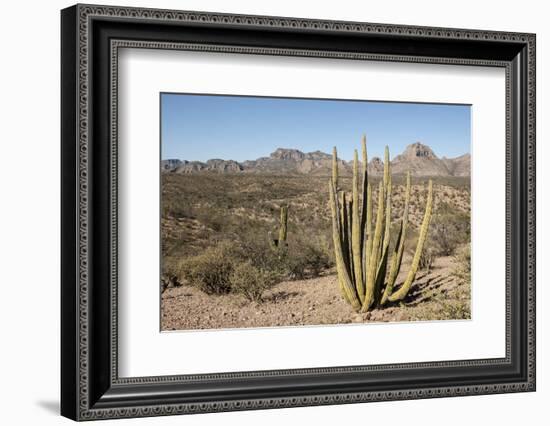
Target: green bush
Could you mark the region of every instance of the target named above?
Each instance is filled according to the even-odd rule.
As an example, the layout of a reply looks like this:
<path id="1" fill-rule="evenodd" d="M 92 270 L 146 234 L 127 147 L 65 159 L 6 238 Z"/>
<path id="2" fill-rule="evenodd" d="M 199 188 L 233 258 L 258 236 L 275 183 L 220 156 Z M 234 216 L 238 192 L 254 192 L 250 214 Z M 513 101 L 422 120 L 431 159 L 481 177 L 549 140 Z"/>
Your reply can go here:
<path id="1" fill-rule="evenodd" d="M 263 293 L 274 286 L 279 281 L 280 277 L 277 272 L 267 270 L 254 266 L 250 260 L 239 264 L 234 268 L 229 279 L 232 291 L 242 295 L 250 301 L 261 302 L 262 300 Z"/>
<path id="2" fill-rule="evenodd" d="M 180 280 L 184 280 L 189 284 L 195 286 L 201 290 L 208 294 L 222 294 L 229 293 L 231 289 L 230 277 L 233 271 L 235 262 L 237 255 L 236 250 L 230 242 L 220 242 L 218 245 L 206 248 L 201 254 L 181 260 L 179 266 L 179 274 Z"/>

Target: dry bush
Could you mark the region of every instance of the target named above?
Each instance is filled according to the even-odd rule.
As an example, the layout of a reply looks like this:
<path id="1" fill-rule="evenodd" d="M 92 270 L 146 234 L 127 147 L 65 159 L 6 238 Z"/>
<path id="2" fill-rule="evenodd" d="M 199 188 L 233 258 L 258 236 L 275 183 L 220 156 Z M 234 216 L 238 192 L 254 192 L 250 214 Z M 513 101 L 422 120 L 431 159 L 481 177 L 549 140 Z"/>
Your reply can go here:
<path id="1" fill-rule="evenodd" d="M 430 271 L 432 267 L 435 258 L 434 251 L 432 248 L 424 246 L 424 247 L 421 253 L 420 259 L 419 266 L 421 270 Z"/>
<path id="2" fill-rule="evenodd" d="M 173 258 L 164 258 L 163 260 L 161 278 L 161 288 L 162 292 L 171 287 L 178 287 L 182 285 L 179 279 L 178 266 L 177 262 L 175 262 Z"/>
<path id="3" fill-rule="evenodd" d="M 260 234 L 260 238 L 256 233 L 249 233 L 241 236 L 241 240 L 239 244 L 239 253 L 242 261 L 250 261 L 252 265 L 263 270 L 268 270 L 276 273 L 282 277 L 285 275 L 284 254 L 286 250 L 280 249 L 281 250 L 273 249 L 269 242 L 267 234 L 264 235 Z"/>
<path id="4" fill-rule="evenodd" d="M 471 283 L 471 248 L 470 244 L 467 244 L 457 250 L 457 252 L 455 256 L 456 266 L 453 272 L 454 275 L 462 281 L 467 283 Z"/>
<path id="5" fill-rule="evenodd" d="M 435 255 L 442 256 L 448 256 L 454 253 L 457 247 L 470 241 L 470 215 L 459 210 L 445 202 L 441 202 L 436 210 L 430 224 L 429 238 L 428 245 L 434 249 Z"/>
<path id="6" fill-rule="evenodd" d="M 267 270 L 254 266 L 250 260 L 239 264 L 234 268 L 229 278 L 232 291 L 242 295 L 250 301 L 261 302 L 262 300 L 263 293 L 274 286 L 280 280 L 280 275 L 276 272 Z"/>
<path id="7" fill-rule="evenodd" d="M 195 256 L 185 258 L 179 262 L 179 278 L 209 294 L 226 294 L 234 291 L 242 294 L 251 300 L 260 301 L 263 291 L 282 279 L 284 275 L 284 265 L 277 254 L 268 248 L 266 242 L 261 242 L 253 239 L 241 244 L 230 241 L 219 241 L 217 245 L 206 248 L 203 252 Z M 238 278 L 238 274 L 242 274 L 242 278 Z"/>
<path id="8" fill-rule="evenodd" d="M 334 265 L 334 255 L 327 236 L 309 237 L 299 235 L 291 237 L 283 259 L 283 264 L 286 274 L 289 279 L 301 279 L 317 277 L 324 271 L 330 268 Z"/>
<path id="9" fill-rule="evenodd" d="M 283 279 L 301 279 L 317 277 L 325 270 L 330 268 L 334 265 L 333 252 L 328 235 L 308 236 L 296 231 L 295 226 L 290 226 L 286 247 L 273 248 L 269 243 L 269 237 L 259 239 L 257 235 L 248 234 L 240 236 L 243 240 L 240 245 L 244 258 L 250 260 L 254 266 L 277 273 Z"/>
<path id="10" fill-rule="evenodd" d="M 179 278 L 196 287 L 208 294 L 222 294 L 229 293 L 231 289 L 230 276 L 233 271 L 236 255 L 234 247 L 228 242 L 222 242 L 217 245 L 205 249 L 201 254 L 181 260 L 179 266 Z"/>

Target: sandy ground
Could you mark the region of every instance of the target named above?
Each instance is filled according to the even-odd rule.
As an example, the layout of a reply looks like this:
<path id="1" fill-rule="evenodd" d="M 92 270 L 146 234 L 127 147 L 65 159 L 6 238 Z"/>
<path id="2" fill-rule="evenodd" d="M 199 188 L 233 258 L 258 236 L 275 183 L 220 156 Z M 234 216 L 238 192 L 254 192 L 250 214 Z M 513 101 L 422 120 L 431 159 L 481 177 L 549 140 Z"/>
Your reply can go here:
<path id="1" fill-rule="evenodd" d="M 411 290 L 403 302 L 362 314 L 354 312 L 341 296 L 338 287 L 336 275 L 332 272 L 320 277 L 307 280 L 282 282 L 265 294 L 263 303 L 250 302 L 239 295 L 209 296 L 197 289 L 186 285 L 167 289 L 162 295 L 161 329 L 166 330 L 290 326 L 398 321 L 441 320 L 466 319 L 470 318 L 470 285 L 457 280 L 451 273 L 454 266 L 452 257 L 436 258 L 431 272 L 419 272 Z M 405 270 L 397 281 L 402 282 L 408 268 L 403 264 Z"/>

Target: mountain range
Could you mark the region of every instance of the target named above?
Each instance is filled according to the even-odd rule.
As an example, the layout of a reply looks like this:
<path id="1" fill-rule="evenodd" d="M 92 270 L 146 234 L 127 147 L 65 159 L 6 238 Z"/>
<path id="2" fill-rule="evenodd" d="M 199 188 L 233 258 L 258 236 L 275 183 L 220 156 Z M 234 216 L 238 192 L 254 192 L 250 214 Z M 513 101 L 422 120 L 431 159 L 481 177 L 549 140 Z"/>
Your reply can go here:
<path id="1" fill-rule="evenodd" d="M 277 148 L 269 157 L 262 157 L 255 160 L 250 160 L 239 162 L 233 160 L 211 159 L 205 162 L 174 159 L 161 160 L 161 171 L 166 172 L 184 174 L 205 172 L 226 173 L 261 173 L 284 174 L 290 173 L 319 175 L 329 174 L 332 166 L 332 155 L 319 151 L 305 153 L 296 149 Z M 455 158 L 437 157 L 430 147 L 417 141 L 407 146 L 404 152 L 391 159 L 392 174 L 404 174 L 409 170 L 413 176 L 470 176 L 470 166 L 471 158 L 469 153 Z M 368 173 L 374 175 L 381 175 L 383 171 L 383 161 L 378 157 L 373 157 L 368 164 Z M 338 159 L 341 173 L 351 173 L 352 163 Z"/>

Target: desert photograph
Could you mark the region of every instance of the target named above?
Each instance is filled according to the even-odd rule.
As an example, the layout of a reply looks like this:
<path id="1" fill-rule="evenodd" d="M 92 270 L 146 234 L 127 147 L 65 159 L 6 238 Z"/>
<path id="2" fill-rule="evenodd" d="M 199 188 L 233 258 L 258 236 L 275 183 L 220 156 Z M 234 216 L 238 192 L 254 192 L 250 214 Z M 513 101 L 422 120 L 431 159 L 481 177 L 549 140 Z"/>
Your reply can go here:
<path id="1" fill-rule="evenodd" d="M 332 325 L 360 323 L 465 320 L 471 319 L 470 212 L 471 206 L 470 105 L 461 105 L 162 93 L 160 150 L 161 222 L 160 331 Z"/>

